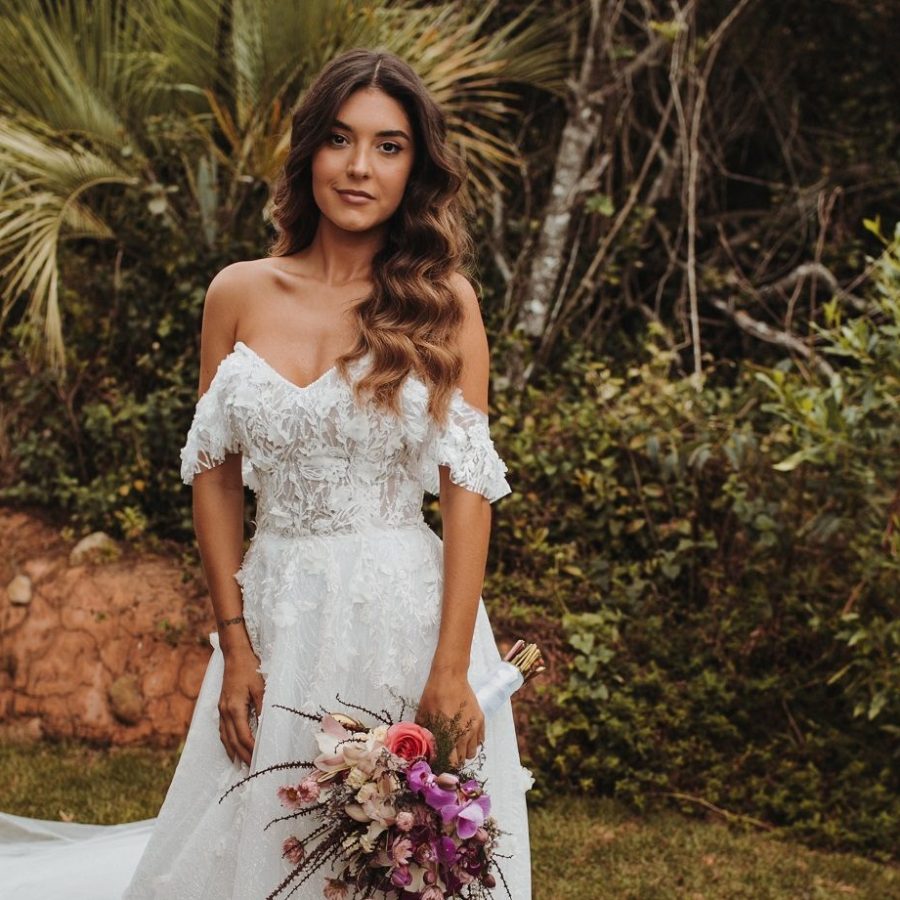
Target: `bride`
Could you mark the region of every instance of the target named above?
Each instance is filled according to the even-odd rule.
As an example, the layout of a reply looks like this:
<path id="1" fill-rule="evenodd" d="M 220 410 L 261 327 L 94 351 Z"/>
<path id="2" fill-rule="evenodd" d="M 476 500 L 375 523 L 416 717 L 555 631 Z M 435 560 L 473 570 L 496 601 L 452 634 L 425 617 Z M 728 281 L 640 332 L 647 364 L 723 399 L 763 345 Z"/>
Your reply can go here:
<path id="1" fill-rule="evenodd" d="M 336 696 L 369 708 L 393 707 L 398 696 L 418 701 L 417 715 L 457 713 L 472 724 L 453 749 L 456 762 L 477 758 L 500 830 L 500 869 L 513 900 L 530 900 L 531 888 L 526 793 L 531 780 L 520 764 L 510 703 L 486 720 L 472 689 L 500 660 L 481 595 L 494 501 L 511 491 L 488 427 L 489 349 L 475 291 L 462 272 L 472 254 L 459 196 L 464 170 L 447 143 L 444 115 L 412 68 L 393 54 L 354 48 L 329 62 L 311 85 L 292 116 L 289 151 L 271 205 L 277 236 L 267 258 L 230 264 L 214 277 L 206 294 L 201 331 L 199 397 L 181 457 L 181 479 L 192 485 L 195 532 L 216 618 L 211 655 L 177 768 L 157 819 L 111 826 L 48 822 L 0 813 L 0 886 L 10 900 L 106 900 L 263 900 L 294 866 L 283 854 L 283 841 L 313 829 L 305 819 L 282 821 L 276 791 L 292 778 L 291 771 L 263 773 L 222 798 L 230 786 L 258 768 L 315 756 L 314 726 L 277 705 L 313 712 L 340 709 Z M 299 899 L 345 896 L 326 867 L 290 895 Z M 256 494 L 255 533 L 242 557 L 244 485 Z M 443 540 L 425 524 L 421 504 L 424 492 L 439 495 Z"/>

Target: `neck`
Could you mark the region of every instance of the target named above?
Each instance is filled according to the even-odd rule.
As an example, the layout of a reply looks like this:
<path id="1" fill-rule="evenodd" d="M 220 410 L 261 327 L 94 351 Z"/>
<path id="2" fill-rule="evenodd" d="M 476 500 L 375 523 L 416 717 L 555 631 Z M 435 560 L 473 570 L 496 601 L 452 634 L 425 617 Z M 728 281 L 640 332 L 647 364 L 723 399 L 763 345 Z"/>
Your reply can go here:
<path id="1" fill-rule="evenodd" d="M 371 280 L 372 258 L 383 247 L 386 236 L 386 223 L 362 232 L 352 232 L 341 229 L 321 216 L 316 234 L 311 244 L 302 252 L 311 275 L 328 287 L 337 287 L 354 282 Z"/>

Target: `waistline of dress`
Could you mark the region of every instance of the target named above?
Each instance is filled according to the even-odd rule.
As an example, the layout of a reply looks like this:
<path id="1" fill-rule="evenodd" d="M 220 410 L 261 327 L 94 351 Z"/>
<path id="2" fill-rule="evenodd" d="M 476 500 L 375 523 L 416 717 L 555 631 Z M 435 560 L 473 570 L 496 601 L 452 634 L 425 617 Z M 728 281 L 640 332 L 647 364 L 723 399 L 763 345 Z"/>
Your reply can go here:
<path id="1" fill-rule="evenodd" d="M 384 537 L 397 532 L 424 532 L 435 534 L 423 517 L 418 519 L 400 523 L 364 522 L 342 530 L 323 532 L 273 529 L 264 525 L 256 528 L 250 540 L 262 539 L 287 542 L 333 540 L 369 537 Z"/>

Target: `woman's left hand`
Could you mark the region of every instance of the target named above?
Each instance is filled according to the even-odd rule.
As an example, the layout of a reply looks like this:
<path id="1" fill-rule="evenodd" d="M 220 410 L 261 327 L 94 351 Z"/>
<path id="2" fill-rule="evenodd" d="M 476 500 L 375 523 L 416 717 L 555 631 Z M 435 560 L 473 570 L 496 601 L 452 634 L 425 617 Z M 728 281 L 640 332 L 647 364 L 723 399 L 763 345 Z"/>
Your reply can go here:
<path id="1" fill-rule="evenodd" d="M 444 715 L 449 719 L 461 711 L 460 726 L 467 729 L 461 735 L 450 756 L 451 765 L 462 766 L 466 759 L 473 759 L 476 755 L 479 747 L 484 741 L 484 715 L 478 703 L 477 698 L 468 681 L 466 674 L 454 675 L 432 672 L 423 690 L 416 716 L 416 723 L 421 724 L 426 715 Z"/>

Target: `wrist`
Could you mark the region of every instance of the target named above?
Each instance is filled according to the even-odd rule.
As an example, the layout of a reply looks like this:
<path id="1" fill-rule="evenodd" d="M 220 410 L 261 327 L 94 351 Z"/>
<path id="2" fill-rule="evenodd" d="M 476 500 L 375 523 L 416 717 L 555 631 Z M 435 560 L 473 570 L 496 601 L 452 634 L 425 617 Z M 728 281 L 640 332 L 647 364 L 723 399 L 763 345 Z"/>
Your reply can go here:
<path id="1" fill-rule="evenodd" d="M 252 648 L 244 623 L 243 621 L 226 625 L 217 622 L 220 647 L 224 656 L 228 656 L 241 653 Z"/>
<path id="2" fill-rule="evenodd" d="M 430 677 L 457 679 L 467 677 L 470 661 L 468 656 L 462 656 L 458 653 L 442 653 L 439 649 L 434 655 L 431 666 Z"/>

